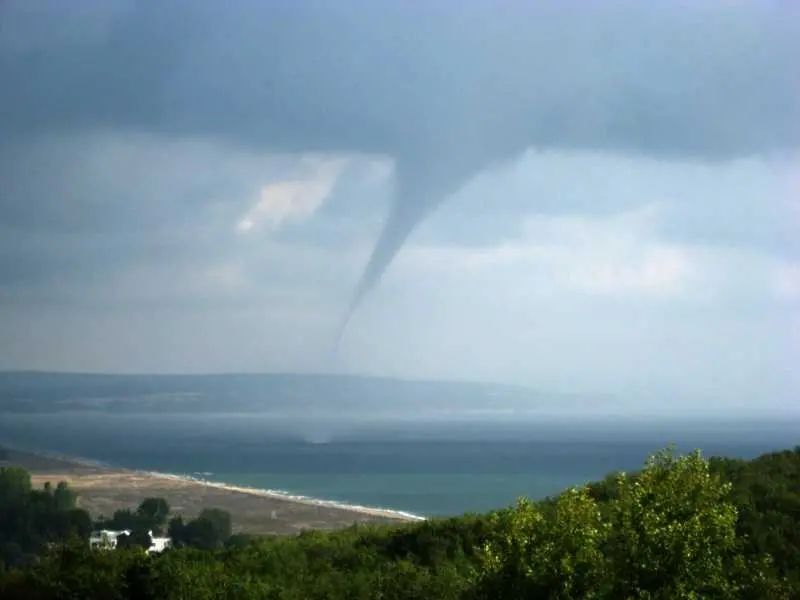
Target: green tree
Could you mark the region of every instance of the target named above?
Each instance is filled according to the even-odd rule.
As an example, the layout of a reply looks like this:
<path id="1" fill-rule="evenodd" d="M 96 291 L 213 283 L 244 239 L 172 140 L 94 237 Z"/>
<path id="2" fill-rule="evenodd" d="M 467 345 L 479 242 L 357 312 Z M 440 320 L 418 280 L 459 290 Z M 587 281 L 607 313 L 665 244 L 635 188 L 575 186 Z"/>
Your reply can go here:
<path id="1" fill-rule="evenodd" d="M 117 537 L 117 549 L 138 548 L 146 550 L 152 545 L 152 539 L 150 533 L 142 529 L 134 530 L 129 534 L 122 534 Z"/>
<path id="2" fill-rule="evenodd" d="M 544 597 L 556 599 L 593 598 L 603 599 L 632 598 L 675 600 L 707 598 L 779 597 L 779 585 L 769 576 L 769 560 L 764 557 L 749 561 L 742 553 L 742 545 L 736 534 L 737 511 L 729 497 L 731 486 L 711 473 L 708 462 L 697 453 L 680 457 L 668 450 L 649 457 L 643 470 L 634 477 L 618 474 L 606 506 L 602 509 L 587 490 L 571 490 L 558 497 L 552 505 L 521 501 L 515 509 L 501 513 L 496 518 L 496 528 L 502 532 L 498 540 L 487 544 L 479 588 L 486 596 L 495 593 L 510 597 Z"/>
<path id="3" fill-rule="evenodd" d="M 86 540 L 90 537 L 93 527 L 92 519 L 88 512 L 82 509 L 76 508 L 66 512 L 66 518 L 68 525 L 68 532 L 66 537 L 71 536 L 75 536 L 80 539 Z"/>
<path id="4" fill-rule="evenodd" d="M 730 485 L 711 474 L 708 463 L 698 452 L 678 458 L 670 449 L 649 457 L 642 472 L 634 479 L 619 475 L 617 481 L 618 496 L 611 506 L 611 535 L 606 546 L 613 596 L 622 598 L 633 597 L 688 599 L 703 595 L 723 598 L 738 598 L 738 590 L 730 578 L 730 568 L 739 550 L 735 530 L 737 511 L 729 499 Z"/>
<path id="5" fill-rule="evenodd" d="M 91 552 L 84 540 L 67 539 L 73 511 L 55 511 L 52 496 L 35 489 L 11 511 L 0 510 L 0 552 L 11 556 L 15 568 L 0 570 L 0 598 L 32 600 L 99 598 L 104 600 L 182 598 L 202 600 L 273 598 L 277 600 L 405 600 L 455 600 L 537 598 L 552 600 L 728 600 L 787 600 L 800 597 L 800 563 L 796 559 L 800 514 L 796 509 L 800 480 L 800 451 L 768 454 L 752 461 L 718 459 L 711 466 L 697 454 L 681 457 L 665 451 L 649 459 L 640 473 L 621 475 L 535 503 L 523 499 L 514 507 L 488 515 L 470 515 L 400 526 L 356 526 L 336 532 L 313 531 L 294 536 L 273 536 L 247 540 L 232 536 L 224 547 L 221 542 L 230 530 L 225 511 L 206 511 L 186 524 L 180 516 L 168 522 L 177 550 L 149 557 L 140 548 L 106 552 Z M 142 516 L 127 510 L 128 518 Z M 771 563 L 770 553 L 781 557 Z"/>
<path id="6" fill-rule="evenodd" d="M 228 549 L 239 549 L 247 547 L 256 542 L 259 538 L 259 536 L 245 533 L 231 535 L 226 541 L 224 546 Z"/>
<path id="7" fill-rule="evenodd" d="M 167 530 L 167 534 L 172 540 L 174 546 L 181 546 L 184 538 L 184 532 L 186 525 L 184 522 L 183 517 L 179 515 L 170 519 Z"/>
<path id="8" fill-rule="evenodd" d="M 75 508 L 75 495 L 64 482 L 60 483 L 55 490 L 45 488 L 40 490 L 31 489 L 30 474 L 24 469 L 10 467 L 0 470 L 0 545 L 4 546 L 1 553 L 3 562 L 18 565 L 29 562 L 44 548 L 50 545 L 63 542 L 73 536 L 86 544 L 91 530 L 91 519 L 85 511 Z"/>
<path id="9" fill-rule="evenodd" d="M 74 491 L 70 490 L 67 482 L 62 481 L 57 484 L 57 486 L 53 494 L 54 503 L 56 511 L 65 511 L 74 509 L 76 505 L 77 495 Z"/>
<path id="10" fill-rule="evenodd" d="M 103 521 L 98 521 L 97 525 L 98 529 L 125 530 L 131 530 L 144 528 L 147 529 L 147 525 L 139 514 L 129 509 L 119 509 L 114 512 L 111 519 Z"/>
<path id="11" fill-rule="evenodd" d="M 222 509 L 216 508 L 203 509 L 196 520 L 205 524 L 207 523 L 214 536 L 215 545 L 222 545 L 232 536 L 232 521 L 230 513 Z"/>
<path id="12" fill-rule="evenodd" d="M 168 534 L 176 547 L 187 546 L 202 549 L 212 549 L 221 548 L 231 536 L 232 532 L 231 516 L 228 512 L 217 508 L 203 509 L 196 519 L 184 523 L 182 517 L 176 517 L 169 522 Z"/>
<path id="13" fill-rule="evenodd" d="M 17 467 L 0 467 L 0 503 L 17 502 L 25 500 L 32 489 L 30 476 L 29 472 L 24 469 Z"/>
<path id="14" fill-rule="evenodd" d="M 585 489 L 571 489 L 559 496 L 551 508 L 551 514 L 546 514 L 541 507 L 524 498 L 519 501 L 514 509 L 500 512 L 494 517 L 493 524 L 501 533 L 496 540 L 487 542 L 484 555 L 483 571 L 478 588 L 479 596 L 489 598 L 550 598 L 555 599 L 591 598 L 602 589 L 605 566 L 600 547 L 608 535 L 609 524 L 602 522 L 600 509 Z"/>
<path id="15" fill-rule="evenodd" d="M 141 525 L 152 531 L 159 536 L 162 533 L 170 512 L 170 508 L 168 502 L 163 498 L 147 498 L 140 503 L 136 515 L 141 519 Z"/>
<path id="16" fill-rule="evenodd" d="M 158 497 L 150 497 L 141 502 L 137 510 L 138 514 L 151 519 L 155 522 L 163 525 L 166 523 L 170 512 L 170 507 L 168 503 L 164 498 Z"/>

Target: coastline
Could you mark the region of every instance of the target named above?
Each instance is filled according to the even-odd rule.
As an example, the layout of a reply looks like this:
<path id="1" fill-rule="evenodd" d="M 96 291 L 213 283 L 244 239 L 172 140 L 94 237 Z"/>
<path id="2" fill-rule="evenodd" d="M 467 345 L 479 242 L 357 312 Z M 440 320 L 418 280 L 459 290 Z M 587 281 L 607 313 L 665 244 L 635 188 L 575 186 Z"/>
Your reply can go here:
<path id="1" fill-rule="evenodd" d="M 130 504 L 131 500 L 152 495 L 163 495 L 179 513 L 189 516 L 206 507 L 216 506 L 230 511 L 234 519 L 240 518 L 239 531 L 257 533 L 289 533 L 307 529 L 329 529 L 343 527 L 357 523 L 372 523 L 399 524 L 425 521 L 425 517 L 402 511 L 316 498 L 279 490 L 263 489 L 208 480 L 191 475 L 174 474 L 112 465 L 98 460 L 0 442 L 11 454 L 8 464 L 18 464 L 30 470 L 34 486 L 43 485 L 45 481 L 65 480 L 79 493 L 79 501 L 96 517 L 100 514 L 109 514 L 119 508 L 134 508 Z M 237 506 L 243 508 L 246 518 L 237 513 Z"/>
<path id="2" fill-rule="evenodd" d="M 339 510 L 350 511 L 372 516 L 388 518 L 403 521 L 426 521 L 426 517 L 403 511 L 392 509 L 366 506 L 352 503 L 321 499 L 292 493 L 287 491 L 267 489 L 236 485 L 212 481 L 187 475 L 181 475 L 149 471 L 133 470 L 133 472 L 143 474 L 151 477 L 190 482 L 230 492 L 239 493 L 319 507 L 325 507 Z"/>

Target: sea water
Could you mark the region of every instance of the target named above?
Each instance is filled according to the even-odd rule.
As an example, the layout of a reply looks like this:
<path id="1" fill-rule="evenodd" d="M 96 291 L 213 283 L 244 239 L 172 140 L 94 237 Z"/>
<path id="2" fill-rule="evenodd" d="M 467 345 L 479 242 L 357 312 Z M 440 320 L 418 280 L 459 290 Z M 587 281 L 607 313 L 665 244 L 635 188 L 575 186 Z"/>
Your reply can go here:
<path id="1" fill-rule="evenodd" d="M 427 516 L 448 515 L 505 507 L 520 496 L 540 498 L 601 477 L 613 470 L 637 470 L 649 454 L 674 442 L 682 452 L 700 448 L 705 454 L 749 458 L 765 452 L 792 447 L 800 443 L 796 421 L 724 421 L 592 419 L 574 418 L 554 421 L 386 422 L 340 423 L 326 427 L 307 419 L 287 421 L 273 415 L 117 415 L 71 412 L 46 415 L 1 415 L 0 442 L 97 460 L 115 466 L 157 471 L 347 503 L 385 508 Z"/>

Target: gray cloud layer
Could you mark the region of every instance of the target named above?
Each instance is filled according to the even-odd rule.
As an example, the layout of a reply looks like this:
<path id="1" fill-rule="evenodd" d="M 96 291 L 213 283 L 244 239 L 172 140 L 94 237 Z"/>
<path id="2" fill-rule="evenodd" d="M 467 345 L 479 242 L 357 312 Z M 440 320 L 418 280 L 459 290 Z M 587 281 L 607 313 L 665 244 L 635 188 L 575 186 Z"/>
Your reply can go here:
<path id="1" fill-rule="evenodd" d="M 800 139 L 797 121 L 800 79 L 794 66 L 800 47 L 799 11 L 791 4 L 778 2 L 706 2 L 694 7 L 667 2 L 553 3 L 409 3 L 231 2 L 168 2 L 140 2 L 109 20 L 107 34 L 52 41 L 33 35 L 73 11 L 73 4 L 39 2 L 35 18 L 14 20 L 18 4 L 7 6 L 0 73 L 10 85 L 5 92 L 5 131 L 131 127 L 187 135 L 208 135 L 280 150 L 332 150 L 380 153 L 407 161 L 425 154 L 469 170 L 527 146 L 573 147 L 661 154 L 725 157 L 795 147 Z M 35 40 L 26 45 L 9 41 L 10 32 Z"/>
<path id="2" fill-rule="evenodd" d="M 66 163 L 52 147 L 43 153 L 18 151 L 32 140 L 101 132 L 146 132 L 165 138 L 200 138 L 259 152 L 346 152 L 384 155 L 396 161 L 394 203 L 355 298 L 373 286 L 417 223 L 473 176 L 530 148 L 632 154 L 668 159 L 714 161 L 795 151 L 800 145 L 800 13 L 796 4 L 781 1 L 676 3 L 670 0 L 590 2 L 321 2 L 317 0 L 286 2 L 139 1 L 77 2 L 11 0 L 0 9 L 0 81 L 7 82 L 1 99 L 0 142 L 3 226 L 81 232 L 113 229 L 112 222 L 126 229 L 156 229 L 167 192 L 144 199 L 112 187 L 114 206 L 86 201 L 65 207 L 46 183 Z M 197 205 L 196 196 L 213 197 L 215 190 L 208 188 L 170 199 L 170 217 L 190 224 L 217 207 Z M 41 171 L 38 186 L 15 187 L 15 174 Z M 17 268 L 24 257 L 4 263 L 7 276 L 33 277 Z M 86 184 L 96 194 L 104 180 L 94 172 Z M 195 176 L 189 171 L 160 176 L 167 181 Z M 716 208 L 698 218 L 706 221 L 719 212 Z M 230 191 L 235 184 L 224 180 L 218 187 Z M 541 206 L 563 201 L 551 195 Z"/>

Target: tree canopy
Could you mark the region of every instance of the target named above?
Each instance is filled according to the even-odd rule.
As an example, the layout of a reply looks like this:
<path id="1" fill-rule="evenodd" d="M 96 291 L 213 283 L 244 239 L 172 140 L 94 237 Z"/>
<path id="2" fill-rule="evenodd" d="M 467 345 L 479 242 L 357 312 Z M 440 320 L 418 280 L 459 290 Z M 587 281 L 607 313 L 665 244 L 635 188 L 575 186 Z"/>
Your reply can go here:
<path id="1" fill-rule="evenodd" d="M 138 548 L 146 550 L 152 545 L 152 537 L 148 531 L 142 530 L 134 530 L 129 534 L 122 534 L 117 537 L 117 548 L 123 549 L 132 548 Z"/>
<path id="2" fill-rule="evenodd" d="M 292 537 L 230 536 L 230 514 L 212 509 L 185 523 L 180 516 L 170 520 L 169 528 L 181 547 L 150 557 L 137 548 L 100 553 L 75 540 L 42 550 L 40 560 L 24 568 L 0 571 L 0 595 L 4 600 L 73 598 L 100 599 L 270 599 L 291 600 L 384 599 L 478 600 L 532 598 L 559 600 L 701 600 L 787 600 L 800 597 L 800 448 L 745 461 L 719 458 L 705 460 L 698 452 L 682 457 L 669 450 L 653 455 L 636 474 L 613 474 L 603 480 L 536 503 L 522 498 L 516 505 L 487 514 L 433 520 L 402 526 L 355 526 L 339 532 L 308 531 Z"/>
<path id="3" fill-rule="evenodd" d="M 182 517 L 177 517 L 170 521 L 168 533 L 175 547 L 183 547 L 187 546 L 200 549 L 210 550 L 221 548 L 232 535 L 232 524 L 230 514 L 221 509 L 215 508 L 203 509 L 197 518 L 185 524 Z"/>
<path id="4" fill-rule="evenodd" d="M 16 467 L 1 467 L 0 472 L 0 562 L 10 565 L 22 564 L 30 561 L 49 544 L 63 542 L 73 536 L 87 540 L 93 526 L 89 514 L 75 506 L 76 495 L 65 482 L 60 482 L 55 489 L 46 484 L 42 490 L 32 490 L 30 474 L 26 470 Z"/>
<path id="5" fill-rule="evenodd" d="M 121 530 L 128 530 L 145 533 L 150 532 L 154 535 L 161 535 L 164 531 L 170 512 L 170 506 L 164 498 L 154 497 L 144 498 L 136 510 L 126 509 L 117 509 L 109 519 L 99 518 L 96 525 L 98 529 Z"/>
<path id="6" fill-rule="evenodd" d="M 163 498 L 156 498 L 152 497 L 146 499 L 141 502 L 137 510 L 137 514 L 144 519 L 148 520 L 156 528 L 162 527 L 166 524 L 170 511 L 170 507 L 167 501 Z"/>

